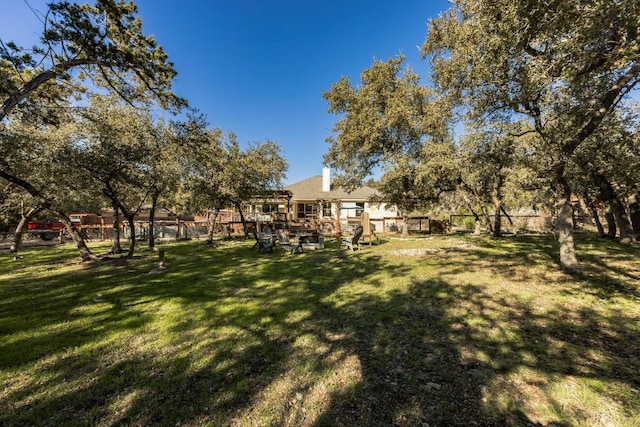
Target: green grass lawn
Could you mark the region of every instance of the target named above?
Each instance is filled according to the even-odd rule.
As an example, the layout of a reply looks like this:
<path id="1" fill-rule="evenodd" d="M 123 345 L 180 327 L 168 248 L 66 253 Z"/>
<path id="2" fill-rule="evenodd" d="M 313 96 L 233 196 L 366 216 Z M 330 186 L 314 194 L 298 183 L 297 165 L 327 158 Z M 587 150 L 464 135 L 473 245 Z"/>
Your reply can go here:
<path id="1" fill-rule="evenodd" d="M 577 250 L 586 273 L 578 278 L 559 272 L 554 241 L 549 236 L 514 236 L 498 239 L 445 236 L 404 240 L 391 238 L 358 252 L 339 252 L 332 242 L 326 249 L 292 256 L 278 252 L 257 254 L 250 241 L 225 241 L 216 248 L 199 246 L 198 242 L 169 243 L 167 273 L 149 274 L 157 265 L 158 254 L 142 250 L 131 260 L 116 258 L 81 264 L 72 244 L 24 251 L 17 259 L 7 253 L 0 254 L 0 426 L 50 425 L 315 426 L 467 426 L 471 425 L 640 426 L 640 247 L 624 247 L 613 241 L 578 235 Z M 93 245 L 96 254 L 107 252 L 108 246 Z"/>

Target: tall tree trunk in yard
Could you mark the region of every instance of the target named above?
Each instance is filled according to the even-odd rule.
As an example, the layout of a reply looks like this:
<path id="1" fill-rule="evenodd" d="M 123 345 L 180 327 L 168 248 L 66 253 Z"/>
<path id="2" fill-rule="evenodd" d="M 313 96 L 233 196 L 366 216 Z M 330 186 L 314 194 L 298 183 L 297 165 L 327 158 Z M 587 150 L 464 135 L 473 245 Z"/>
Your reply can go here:
<path id="1" fill-rule="evenodd" d="M 27 223 L 29 219 L 26 215 L 21 215 L 21 218 L 15 230 L 14 237 L 9 250 L 10 253 L 16 253 L 22 250 L 22 245 L 24 233 L 24 228 Z"/>
<path id="2" fill-rule="evenodd" d="M 128 258 L 132 258 L 134 254 L 134 252 L 136 241 L 134 214 L 129 214 L 131 215 L 126 215 L 126 219 L 129 225 L 130 231 L 130 240 L 129 248 L 128 252 L 126 256 Z"/>
<path id="3" fill-rule="evenodd" d="M 113 203 L 113 209 L 114 213 L 112 222 L 113 226 L 112 228 L 113 230 L 111 242 L 111 248 L 109 253 L 115 254 L 119 254 L 123 252 L 121 247 L 120 238 L 120 212 L 117 204 Z"/>
<path id="4" fill-rule="evenodd" d="M 482 233 L 482 226 L 480 218 L 476 215 L 475 214 L 474 225 L 474 230 L 473 235 L 478 236 L 480 236 Z"/>
<path id="5" fill-rule="evenodd" d="M 246 225 L 246 221 L 242 210 L 239 202 L 234 202 L 234 204 L 238 210 L 239 214 L 240 214 L 241 222 L 243 226 L 243 230 L 245 237 L 248 237 L 248 229 Z"/>
<path id="6" fill-rule="evenodd" d="M 75 228 L 75 227 L 65 212 L 58 210 L 54 210 L 50 209 L 58 215 L 65 226 L 66 229 L 73 239 L 80 254 L 82 261 L 87 261 L 96 258 L 94 256 L 86 245 L 86 243 L 79 230 Z"/>
<path id="7" fill-rule="evenodd" d="M 493 237 L 501 237 L 501 230 L 502 230 L 501 226 L 502 218 L 501 199 L 492 193 L 492 200 L 494 205 L 495 211 L 494 216 Z"/>
<path id="8" fill-rule="evenodd" d="M 478 236 L 482 234 L 481 219 L 480 217 L 475 210 L 471 207 L 469 208 L 474 218 L 474 230 L 473 235 Z"/>
<path id="9" fill-rule="evenodd" d="M 151 206 L 149 214 L 149 248 L 153 251 L 155 244 L 155 214 L 157 203 L 160 193 L 156 191 L 154 191 L 151 196 Z M 177 230 L 177 234 L 179 234 L 179 227 Z"/>
<path id="10" fill-rule="evenodd" d="M 128 252 L 126 256 L 128 258 L 132 258 L 134 252 L 136 240 L 136 234 L 134 218 L 139 211 L 144 201 L 148 195 L 148 192 L 140 201 L 135 209 L 129 209 L 119 200 L 118 195 L 113 189 L 111 182 L 107 180 L 103 189 L 102 188 L 102 193 L 111 201 L 113 206 L 119 210 L 126 219 L 130 229 L 130 238 L 129 236 L 130 243 Z"/>
<path id="11" fill-rule="evenodd" d="M 616 191 L 610 181 L 601 173 L 594 172 L 591 175 L 594 182 L 599 188 L 602 200 L 608 202 L 610 209 L 620 233 L 620 242 L 624 244 L 630 244 L 636 242 L 636 237 L 630 221 L 627 215 L 626 210 L 624 205 L 618 196 Z"/>
<path id="12" fill-rule="evenodd" d="M 506 210 L 504 206 L 504 205 L 501 204 L 501 209 L 502 213 L 507 219 L 509 223 L 509 225 L 513 227 L 514 225 L 514 223 L 511 217 Z"/>
<path id="13" fill-rule="evenodd" d="M 410 188 L 410 184 L 408 178 L 404 176 L 403 181 L 403 195 L 402 204 L 400 208 L 402 212 L 403 221 L 403 225 L 401 233 L 401 238 L 409 238 L 409 209 L 407 209 L 407 206 L 410 206 L 407 200 Z M 429 226 L 429 232 L 431 232 L 430 225 Z"/>
<path id="14" fill-rule="evenodd" d="M 498 205 L 494 214 L 494 219 L 493 224 L 494 224 L 492 233 L 493 237 L 501 237 L 502 235 L 502 227 L 501 229 L 502 218 L 500 206 Z"/>
<path id="15" fill-rule="evenodd" d="M 604 229 L 599 217 L 598 210 L 594 202 L 592 201 L 588 203 L 588 207 L 590 211 L 598 231 L 598 237 L 604 237 L 605 235 Z"/>
<path id="16" fill-rule="evenodd" d="M 486 229 L 487 234 L 493 233 L 493 225 L 490 218 L 489 211 L 485 202 L 473 188 L 463 181 L 461 179 L 460 181 L 463 189 L 473 196 L 477 205 L 479 206 L 485 223 Z M 472 206 L 468 206 L 474 216 L 476 221 L 475 230 L 474 234 L 478 233 L 479 235 L 481 232 L 480 219 L 474 210 Z"/>
<path id="17" fill-rule="evenodd" d="M 86 245 L 86 243 L 83 237 L 78 229 L 76 229 L 66 213 L 60 210 L 56 210 L 50 209 L 58 215 L 65 226 L 66 230 L 71 236 L 80 254 L 82 261 L 86 261 L 91 260 L 96 258 L 89 249 Z"/>
<path id="18" fill-rule="evenodd" d="M 494 220 L 493 237 L 501 237 L 502 233 L 501 234 L 502 226 L 501 228 L 502 216 L 502 203 L 500 191 L 503 183 L 502 176 L 498 174 L 492 188 L 491 194 L 491 198 L 495 209 Z"/>
<path id="19" fill-rule="evenodd" d="M 619 239 L 620 243 L 625 244 L 631 244 L 637 242 L 637 237 L 634 233 L 632 226 L 627 215 L 625 207 L 619 198 L 615 197 L 611 202 L 611 209 L 614 216 L 615 220 L 618 225 L 620 235 Z"/>
<path id="20" fill-rule="evenodd" d="M 494 228 L 493 223 L 491 220 L 491 215 L 489 214 L 489 210 L 486 204 L 483 200 L 478 197 L 477 197 L 483 216 L 485 223 L 486 229 L 486 233 L 489 234 L 494 234 Z"/>
<path id="21" fill-rule="evenodd" d="M 571 190 L 562 173 L 556 172 L 556 190 L 557 206 L 558 212 L 555 227 L 556 235 L 559 247 L 560 268 L 568 274 L 575 274 L 581 272 L 575 251 L 573 213 L 573 207 L 571 201 Z"/>
<path id="22" fill-rule="evenodd" d="M 11 244 L 9 251 L 11 253 L 16 253 L 22 250 L 22 245 L 24 233 L 24 229 L 29 220 L 35 215 L 45 209 L 39 206 L 30 209 L 27 213 L 21 214 L 21 218 L 15 230 L 13 242 Z"/>
<path id="23" fill-rule="evenodd" d="M 209 222 L 208 236 L 206 242 L 206 244 L 210 245 L 213 244 L 213 238 L 215 231 L 215 225 L 219 213 L 219 209 L 216 209 L 215 212 L 213 219 Z"/>
<path id="24" fill-rule="evenodd" d="M 605 233 L 605 237 L 610 238 L 615 238 L 617 233 L 617 230 L 616 223 L 614 215 L 611 210 L 608 206 L 605 212 L 605 221 L 607 222 L 608 230 L 606 234 Z"/>
<path id="25" fill-rule="evenodd" d="M 409 219 L 408 215 L 404 215 L 402 216 L 403 220 L 403 224 L 401 233 L 401 237 L 406 238 L 410 237 L 409 236 Z"/>
<path id="26" fill-rule="evenodd" d="M 636 236 L 640 236 L 640 192 L 631 196 L 628 201 L 628 205 L 630 214 L 630 218 L 632 225 L 633 231 Z"/>

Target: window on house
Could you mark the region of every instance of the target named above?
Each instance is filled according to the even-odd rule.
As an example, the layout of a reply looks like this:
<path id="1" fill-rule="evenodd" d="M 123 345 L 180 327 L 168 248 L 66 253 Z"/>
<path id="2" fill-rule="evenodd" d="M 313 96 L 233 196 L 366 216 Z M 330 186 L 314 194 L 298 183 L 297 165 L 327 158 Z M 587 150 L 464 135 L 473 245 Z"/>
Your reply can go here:
<path id="1" fill-rule="evenodd" d="M 278 204 L 274 203 L 264 203 L 262 207 L 262 212 L 265 213 L 277 213 L 278 211 Z"/>
<path id="2" fill-rule="evenodd" d="M 357 207 L 355 210 L 355 215 L 359 218 L 362 214 L 364 210 L 365 203 L 363 202 L 359 202 L 355 203 L 356 207 Z"/>
<path id="3" fill-rule="evenodd" d="M 330 203 L 323 203 L 322 208 L 322 217 L 331 217 L 332 215 L 332 207 Z"/>
<path id="4" fill-rule="evenodd" d="M 316 212 L 316 205 L 312 203 L 298 203 L 297 212 L 297 218 L 299 219 L 303 219 L 312 218 L 315 216 Z"/>

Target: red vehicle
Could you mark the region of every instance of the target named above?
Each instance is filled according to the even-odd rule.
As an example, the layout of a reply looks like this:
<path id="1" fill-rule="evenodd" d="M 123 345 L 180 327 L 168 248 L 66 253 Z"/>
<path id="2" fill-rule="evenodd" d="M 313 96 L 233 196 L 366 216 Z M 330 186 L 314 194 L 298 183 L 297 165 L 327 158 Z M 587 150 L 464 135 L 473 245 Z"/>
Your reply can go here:
<path id="1" fill-rule="evenodd" d="M 42 240 L 51 240 L 58 236 L 60 231 L 64 230 L 64 224 L 59 221 L 29 221 L 27 224 L 27 228 L 29 232 L 34 234 L 38 234 Z"/>

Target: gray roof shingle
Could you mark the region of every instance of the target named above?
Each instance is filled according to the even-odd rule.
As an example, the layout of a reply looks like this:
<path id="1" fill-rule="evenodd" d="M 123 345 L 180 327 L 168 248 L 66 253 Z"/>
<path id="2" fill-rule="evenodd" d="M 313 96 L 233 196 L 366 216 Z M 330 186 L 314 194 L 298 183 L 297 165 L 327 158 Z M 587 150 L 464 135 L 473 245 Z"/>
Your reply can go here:
<path id="1" fill-rule="evenodd" d="M 322 192 L 322 176 L 316 175 L 283 188 L 292 192 L 292 200 L 329 200 L 334 199 L 354 201 L 367 201 L 376 193 L 375 189 L 366 186 L 358 188 L 349 193 L 340 187 L 335 187 L 331 183 L 331 191 L 327 192 Z"/>

